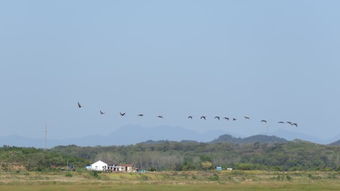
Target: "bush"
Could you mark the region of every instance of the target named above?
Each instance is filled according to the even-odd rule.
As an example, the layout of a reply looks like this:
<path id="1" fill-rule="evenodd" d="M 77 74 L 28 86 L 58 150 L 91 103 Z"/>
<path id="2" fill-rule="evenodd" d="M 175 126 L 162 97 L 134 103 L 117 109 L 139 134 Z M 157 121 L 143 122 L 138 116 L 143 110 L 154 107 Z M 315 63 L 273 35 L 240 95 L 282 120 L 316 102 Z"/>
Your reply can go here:
<path id="1" fill-rule="evenodd" d="M 72 173 L 68 172 L 64 175 L 67 177 L 72 177 L 73 176 Z"/>
<path id="2" fill-rule="evenodd" d="M 219 178 L 218 174 L 215 173 L 207 179 L 211 180 L 209 181 L 218 181 L 219 179 Z"/>
<path id="3" fill-rule="evenodd" d="M 96 171 L 91 171 L 89 172 L 90 176 L 97 178 L 99 178 L 99 173 Z"/>
<path id="4" fill-rule="evenodd" d="M 256 165 L 247 163 L 240 163 L 236 165 L 236 168 L 239 170 L 252 170 L 256 169 Z"/>
<path id="5" fill-rule="evenodd" d="M 149 179 L 149 177 L 143 174 L 140 175 L 140 176 L 143 181 L 145 181 Z"/>
<path id="6" fill-rule="evenodd" d="M 286 175 L 286 179 L 289 181 L 293 180 L 292 179 L 292 177 L 288 175 Z"/>
<path id="7" fill-rule="evenodd" d="M 319 176 L 313 176 L 312 174 L 308 174 L 308 178 L 312 179 L 313 180 L 317 180 L 322 178 Z"/>
<path id="8" fill-rule="evenodd" d="M 209 161 L 203 161 L 205 162 L 201 162 L 201 167 L 206 170 L 212 169 L 212 165 L 213 166 L 211 162 Z"/>

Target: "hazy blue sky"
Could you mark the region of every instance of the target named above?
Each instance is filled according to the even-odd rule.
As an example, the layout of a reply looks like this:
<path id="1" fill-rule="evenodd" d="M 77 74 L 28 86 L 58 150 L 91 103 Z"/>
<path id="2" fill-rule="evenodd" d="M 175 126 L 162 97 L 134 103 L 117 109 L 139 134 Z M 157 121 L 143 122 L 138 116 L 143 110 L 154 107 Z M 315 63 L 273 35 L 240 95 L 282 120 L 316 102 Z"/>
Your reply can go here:
<path id="1" fill-rule="evenodd" d="M 196 120 L 190 121 L 185 118 L 189 114 L 196 116 L 203 114 L 210 116 L 221 115 L 240 117 L 247 114 L 258 120 L 265 119 L 272 121 L 271 128 L 277 130 L 288 129 L 295 132 L 309 134 L 319 138 L 328 139 L 340 134 L 340 73 L 340 1 L 285 0 L 279 1 L 244 0 L 214 1 L 183 0 L 177 1 L 30 1 L 0 1 L 0 123 L 1 135 L 13 134 L 34 137 L 42 137 L 44 123 L 48 124 L 51 138 L 78 137 L 88 135 L 109 133 L 122 126 L 132 124 L 147 126 L 169 125 L 202 131 L 215 130 L 232 131 L 241 134 L 255 134 L 263 132 L 265 128 L 257 121 L 242 121 L 235 123 L 210 120 L 204 121 Z M 290 120 L 298 122 L 301 126 L 296 129 L 275 124 L 279 120 Z M 126 119 L 119 119 L 118 111 L 128 112 Z M 86 107 L 80 112 L 76 107 L 77 100 Z M 140 112 L 146 113 L 145 119 L 138 119 L 135 115 Z M 164 114 L 167 119 L 161 120 L 154 118 L 158 114 Z M 99 116 L 99 109 L 106 111 L 106 116 Z"/>

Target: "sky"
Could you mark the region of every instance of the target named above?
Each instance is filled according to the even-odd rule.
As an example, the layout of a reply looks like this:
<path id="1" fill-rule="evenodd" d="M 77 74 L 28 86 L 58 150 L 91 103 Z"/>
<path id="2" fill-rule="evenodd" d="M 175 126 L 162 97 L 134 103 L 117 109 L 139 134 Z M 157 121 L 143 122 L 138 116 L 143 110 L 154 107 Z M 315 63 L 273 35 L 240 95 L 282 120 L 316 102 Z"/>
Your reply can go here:
<path id="1" fill-rule="evenodd" d="M 340 94 L 340 22 L 339 1 L 287 0 L 282 1 L 262 0 L 223 0 L 203 1 L 197 0 L 147 1 L 42 1 L 14 1 L 0 1 L 0 128 L 2 136 L 15 135 L 30 137 L 43 137 L 45 123 L 51 138 L 68 138 L 92 135 L 106 135 L 126 125 L 153 127 L 164 125 L 185 128 L 201 132 L 218 130 L 243 136 L 262 133 L 268 131 L 290 131 L 297 134 L 307 134 L 320 139 L 330 139 L 340 134 L 339 100 Z M 217 121 L 211 118 L 216 115 L 238 117 L 238 122 Z M 280 120 L 300 123 L 298 128 L 276 124 Z M 260 123 L 261 118 L 270 121 L 266 127 Z M 206 121 L 196 119 L 201 115 L 209 116 Z M 127 116 L 121 120 L 118 112 L 126 112 Z M 252 116 L 250 121 L 240 119 L 245 115 Z M 78 101 L 85 107 L 79 110 L 76 105 Z M 139 113 L 145 113 L 145 118 L 135 117 Z M 163 120 L 157 119 L 155 115 L 165 115 Z M 189 115 L 195 116 L 194 120 L 185 119 Z M 99 109 L 107 113 L 99 116 Z"/>

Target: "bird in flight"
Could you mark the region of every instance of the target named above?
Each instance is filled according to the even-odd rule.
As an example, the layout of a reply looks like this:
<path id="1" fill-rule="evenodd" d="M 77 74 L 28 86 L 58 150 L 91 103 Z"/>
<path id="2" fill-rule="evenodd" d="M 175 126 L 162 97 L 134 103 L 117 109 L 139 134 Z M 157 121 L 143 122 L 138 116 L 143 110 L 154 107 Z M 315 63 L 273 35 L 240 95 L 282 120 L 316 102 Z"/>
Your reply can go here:
<path id="1" fill-rule="evenodd" d="M 236 121 L 238 119 L 234 118 L 233 117 L 233 121 Z"/>
<path id="2" fill-rule="evenodd" d="M 206 116 L 201 116 L 200 120 L 201 119 L 202 119 L 206 120 Z"/>
<path id="3" fill-rule="evenodd" d="M 159 117 L 157 118 L 163 119 L 164 117 L 160 115 L 156 117 Z"/>
<path id="4" fill-rule="evenodd" d="M 78 101 L 77 106 L 78 104 L 78 108 L 82 108 L 82 106 Z"/>
<path id="5" fill-rule="evenodd" d="M 228 117 L 224 117 L 224 119 L 229 120 L 229 118 Z"/>
<path id="6" fill-rule="evenodd" d="M 123 113 L 120 112 L 120 116 L 122 117 L 125 116 L 126 113 L 125 112 Z"/>
<path id="7" fill-rule="evenodd" d="M 293 122 L 288 121 L 286 122 L 290 125 L 293 125 Z"/>
<path id="8" fill-rule="evenodd" d="M 139 117 L 143 117 L 145 115 L 143 114 L 138 114 Z"/>
<path id="9" fill-rule="evenodd" d="M 220 116 L 215 116 L 215 119 L 220 120 Z"/>
<path id="10" fill-rule="evenodd" d="M 100 114 L 103 115 L 105 114 L 105 111 L 104 113 L 101 109 L 100 112 Z"/>
<path id="11" fill-rule="evenodd" d="M 298 127 L 298 124 L 296 123 L 292 123 L 292 126 Z"/>
<path id="12" fill-rule="evenodd" d="M 277 122 L 280 124 L 284 124 L 286 122 L 281 121 Z"/>
<path id="13" fill-rule="evenodd" d="M 192 116 L 188 116 L 188 119 L 193 119 L 193 117 Z"/>
<path id="14" fill-rule="evenodd" d="M 267 120 L 261 120 L 261 122 L 266 124 L 267 122 Z"/>
<path id="15" fill-rule="evenodd" d="M 248 116 L 244 116 L 245 119 L 249 120 L 251 118 Z"/>

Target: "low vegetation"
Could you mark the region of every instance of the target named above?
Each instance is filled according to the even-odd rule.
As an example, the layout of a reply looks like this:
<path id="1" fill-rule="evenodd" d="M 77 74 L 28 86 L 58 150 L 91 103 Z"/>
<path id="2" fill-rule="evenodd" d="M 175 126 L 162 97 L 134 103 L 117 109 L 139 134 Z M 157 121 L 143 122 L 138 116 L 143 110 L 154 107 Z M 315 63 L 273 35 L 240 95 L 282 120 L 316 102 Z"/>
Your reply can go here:
<path id="1" fill-rule="evenodd" d="M 29 191 L 33 190 L 58 191 L 62 190 L 85 191 L 96 190 L 100 191 L 113 190 L 171 190 L 239 190 L 245 191 L 270 190 L 290 191 L 299 190 L 321 191 L 334 190 L 340 190 L 340 172 L 316 171 L 302 171 L 290 172 L 268 171 L 222 171 L 218 172 L 214 171 L 172 171 L 140 173 L 96 173 L 84 171 L 55 171 L 53 172 L 4 172 L 0 173 L 0 190 L 12 191 L 23 190 Z"/>

